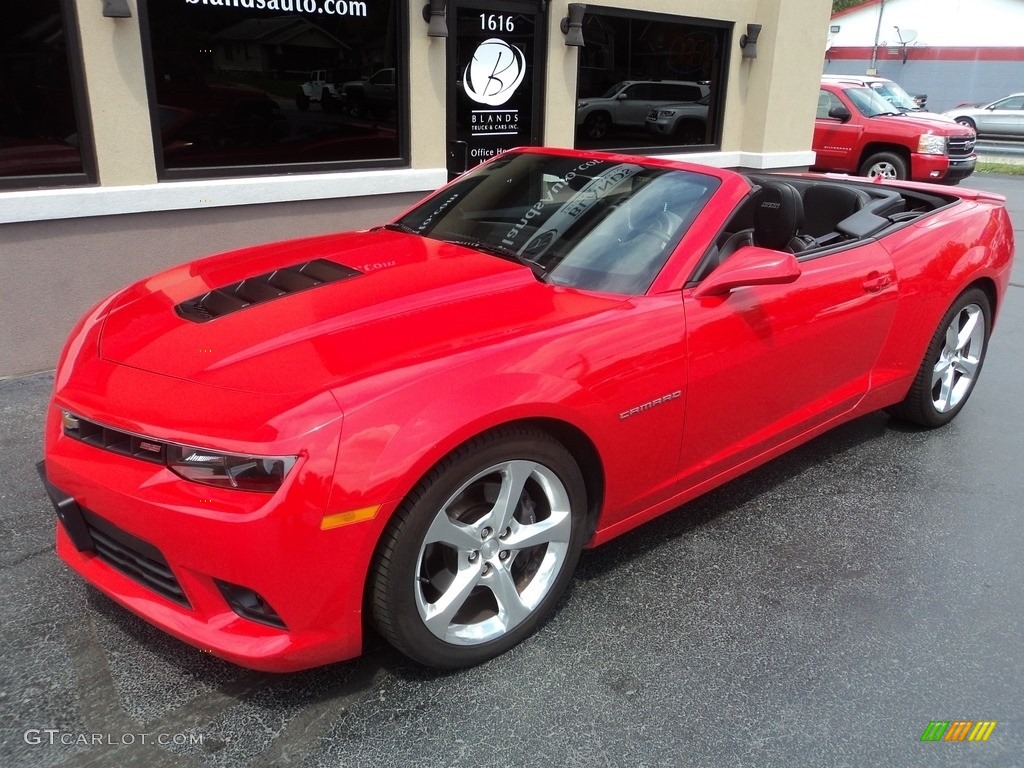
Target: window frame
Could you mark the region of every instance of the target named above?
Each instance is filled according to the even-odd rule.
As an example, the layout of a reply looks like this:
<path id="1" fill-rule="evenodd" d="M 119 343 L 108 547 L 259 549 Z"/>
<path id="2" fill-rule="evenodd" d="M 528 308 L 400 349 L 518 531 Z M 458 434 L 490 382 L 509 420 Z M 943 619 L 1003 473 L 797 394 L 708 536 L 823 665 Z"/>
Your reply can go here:
<path id="1" fill-rule="evenodd" d="M 82 171 L 78 173 L 44 174 L 13 176 L 0 176 L 0 190 L 7 191 L 76 186 L 94 186 L 98 184 L 98 169 L 85 74 L 82 43 L 75 0 L 56 0 L 60 11 L 66 48 L 67 63 L 73 110 L 77 124 L 82 167 Z"/>
<path id="2" fill-rule="evenodd" d="M 401 67 L 402 75 L 396 77 L 396 91 L 400 104 L 396 124 L 398 136 L 398 157 L 298 163 L 262 164 L 168 168 L 164 160 L 159 109 L 156 99 L 156 74 L 149 13 L 149 0 L 137 0 L 147 98 L 155 166 L 159 182 L 182 180 L 203 180 L 220 178 L 261 177 L 293 174 L 407 168 L 411 168 L 411 103 L 410 72 L 408 6 L 407 0 L 389 0 L 395 4 L 396 67 Z"/>
<path id="3" fill-rule="evenodd" d="M 702 144 L 633 145 L 627 144 L 599 150 L 610 151 L 641 152 L 645 154 L 689 154 L 712 151 L 721 151 L 726 99 L 730 72 L 733 61 L 733 36 L 736 22 L 685 15 L 600 5 L 586 4 L 586 15 L 591 15 L 646 22 L 676 24 L 687 24 L 721 30 L 723 37 L 723 53 L 719 70 L 720 87 L 712 89 L 708 112 L 709 120 L 713 120 L 713 130 L 710 142 Z M 577 59 L 575 103 L 584 98 L 579 93 L 580 75 L 582 68 L 582 56 Z M 574 107 L 573 114 L 574 138 L 573 147 L 586 151 L 591 148 L 579 146 Z M 622 80 L 634 79 L 626 75 Z"/>

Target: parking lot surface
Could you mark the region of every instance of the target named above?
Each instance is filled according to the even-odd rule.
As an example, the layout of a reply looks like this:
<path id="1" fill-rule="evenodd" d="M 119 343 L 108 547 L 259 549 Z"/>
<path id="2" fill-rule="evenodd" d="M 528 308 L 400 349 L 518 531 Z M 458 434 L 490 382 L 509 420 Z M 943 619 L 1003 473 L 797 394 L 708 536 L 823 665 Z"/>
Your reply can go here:
<path id="1" fill-rule="evenodd" d="M 170 638 L 110 602 L 62 566 L 52 550 L 54 516 L 36 475 L 41 426 L 52 377 L 47 373 L 0 382 L 0 521 L 5 543 L 0 558 L 0 766 L 611 766 L 1024 766 L 1024 515 L 1024 269 L 1019 258 L 982 375 L 969 405 L 949 427 L 929 432 L 910 429 L 877 414 L 849 423 L 754 472 L 597 550 L 584 553 L 574 585 L 554 616 L 537 635 L 501 658 L 465 672 L 428 672 L 377 642 L 360 659 L 290 676 L 243 671 Z M 921 742 L 930 721 L 997 721 L 984 743 Z M 1024 179 L 978 175 L 964 184 L 1009 195 L 1018 243 L 1024 242 Z"/>

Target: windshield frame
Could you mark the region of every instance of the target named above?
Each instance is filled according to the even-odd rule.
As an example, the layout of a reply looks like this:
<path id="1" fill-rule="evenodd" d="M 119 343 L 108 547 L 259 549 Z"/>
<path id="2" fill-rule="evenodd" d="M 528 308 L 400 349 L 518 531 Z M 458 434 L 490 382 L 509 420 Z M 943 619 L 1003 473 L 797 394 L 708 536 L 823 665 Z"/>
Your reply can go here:
<path id="1" fill-rule="evenodd" d="M 518 262 L 532 269 L 538 280 L 555 285 L 622 295 L 645 294 L 691 226 L 722 183 L 716 174 L 644 163 L 643 159 L 618 155 L 560 154 L 514 150 L 471 170 L 387 226 L 391 228 Z"/>

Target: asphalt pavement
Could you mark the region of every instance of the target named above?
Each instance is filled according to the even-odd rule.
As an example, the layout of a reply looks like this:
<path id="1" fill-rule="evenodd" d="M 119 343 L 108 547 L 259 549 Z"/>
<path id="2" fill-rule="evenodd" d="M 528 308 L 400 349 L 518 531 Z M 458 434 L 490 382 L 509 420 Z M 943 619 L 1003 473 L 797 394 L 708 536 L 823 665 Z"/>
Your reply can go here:
<path id="1" fill-rule="evenodd" d="M 53 378 L 48 373 L 0 382 L 0 523 L 6 543 L 0 557 L 0 766 L 225 766 L 776 766 L 1024 766 L 1024 520 L 1020 511 L 1024 492 L 1024 268 L 1019 261 L 972 401 L 951 425 L 936 431 L 918 431 L 875 414 L 846 425 L 734 482 L 583 557 L 577 578 L 554 618 L 534 637 L 499 659 L 467 671 L 444 674 L 423 670 L 379 643 L 359 659 L 299 674 L 273 675 L 246 671 L 193 649 L 152 628 L 88 587 L 59 562 L 52 549 L 54 515 L 35 474 L 43 415 Z M 1008 195 L 1018 242 L 1024 242 L 1024 179 L 978 174 L 963 184 Z M 986 742 L 921 742 L 929 722 L 996 721 Z"/>

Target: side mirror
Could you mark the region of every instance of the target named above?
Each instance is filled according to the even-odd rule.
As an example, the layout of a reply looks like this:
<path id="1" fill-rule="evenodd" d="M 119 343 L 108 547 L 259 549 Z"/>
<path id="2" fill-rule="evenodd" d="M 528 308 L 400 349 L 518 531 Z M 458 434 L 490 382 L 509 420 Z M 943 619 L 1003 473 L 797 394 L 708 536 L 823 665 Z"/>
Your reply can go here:
<path id="1" fill-rule="evenodd" d="M 760 285 L 778 285 L 792 283 L 801 275 L 801 268 L 792 253 L 771 250 L 755 246 L 742 247 L 732 255 L 697 286 L 693 293 L 694 298 L 725 295 L 737 288 Z"/>
<path id="2" fill-rule="evenodd" d="M 848 108 L 843 105 L 836 105 L 829 110 L 828 115 L 831 118 L 837 119 L 845 123 L 851 119 L 852 115 Z"/>

